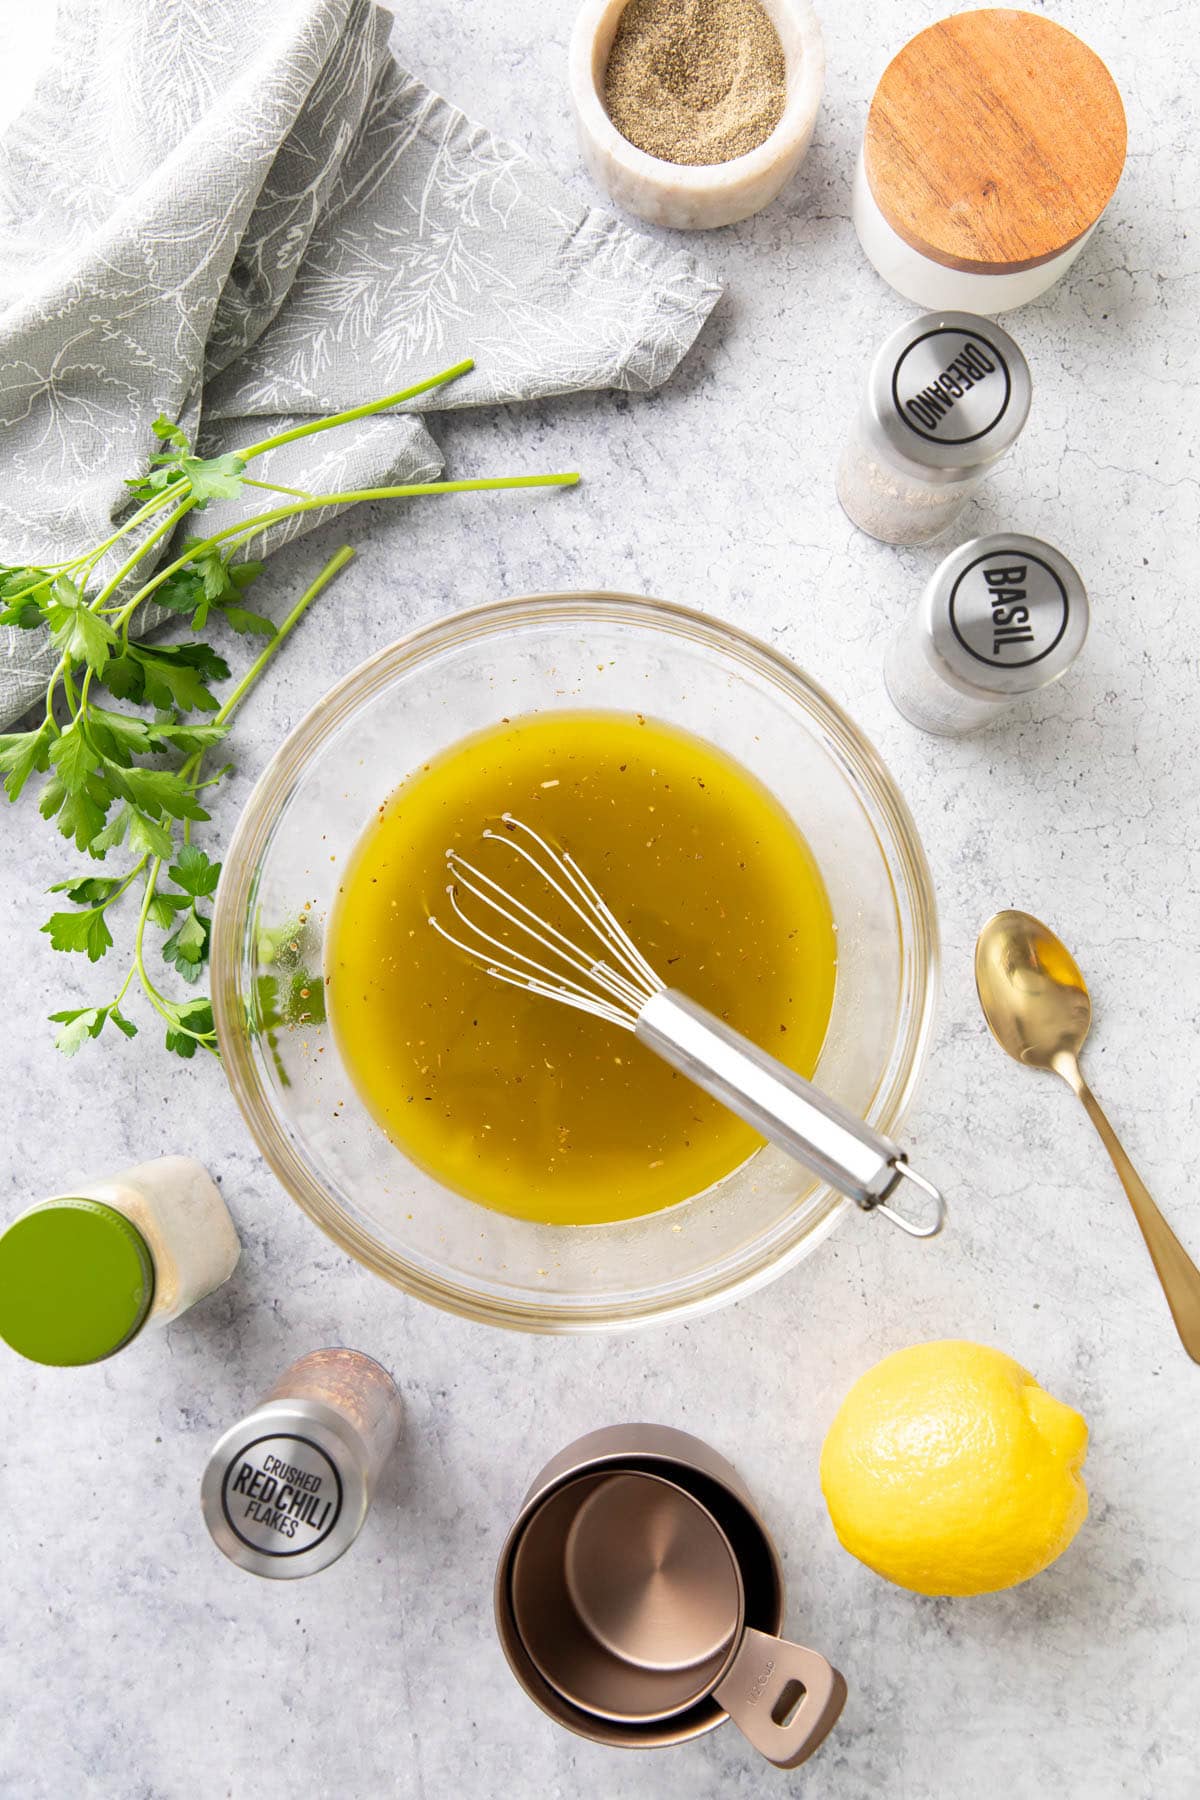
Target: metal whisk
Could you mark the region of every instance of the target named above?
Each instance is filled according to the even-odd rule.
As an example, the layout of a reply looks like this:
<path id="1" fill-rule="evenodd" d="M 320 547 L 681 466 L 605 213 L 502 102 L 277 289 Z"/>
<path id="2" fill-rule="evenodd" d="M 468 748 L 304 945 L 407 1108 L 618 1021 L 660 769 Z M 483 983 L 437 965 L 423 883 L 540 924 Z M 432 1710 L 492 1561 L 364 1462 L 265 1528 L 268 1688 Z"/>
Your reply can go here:
<path id="1" fill-rule="evenodd" d="M 717 1100 L 866 1211 L 880 1211 L 913 1237 L 930 1237 L 942 1228 L 946 1205 L 937 1189 L 909 1166 L 902 1150 L 837 1102 L 683 994 L 668 987 L 644 957 L 589 878 L 565 850 L 552 847 L 536 830 L 510 814 L 502 815 L 503 831 L 488 829 L 481 834 L 521 859 L 579 922 L 585 934 L 579 942 L 453 848 L 447 850 L 448 898 L 463 935 L 430 916 L 429 925 L 495 979 L 594 1015 L 627 1030 Z M 914 1221 L 886 1203 L 903 1179 L 915 1184 L 934 1205 L 930 1222 Z M 487 926 L 508 929 L 503 938 Z"/>

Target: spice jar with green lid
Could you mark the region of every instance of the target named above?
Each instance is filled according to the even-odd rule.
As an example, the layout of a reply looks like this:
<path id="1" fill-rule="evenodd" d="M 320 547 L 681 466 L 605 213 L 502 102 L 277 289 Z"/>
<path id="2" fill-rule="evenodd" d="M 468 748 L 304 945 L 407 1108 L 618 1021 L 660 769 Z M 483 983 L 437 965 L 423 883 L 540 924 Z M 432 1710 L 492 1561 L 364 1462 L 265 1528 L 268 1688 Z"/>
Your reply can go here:
<path id="1" fill-rule="evenodd" d="M 228 1279 L 238 1260 L 241 1246 L 227 1208 L 208 1172 L 192 1157 L 166 1156 L 106 1178 L 79 1183 L 70 1192 L 33 1204 L 0 1234 L 0 1338 L 28 1359 L 57 1367 L 95 1363 L 125 1348 L 148 1324 L 167 1324 Z"/>

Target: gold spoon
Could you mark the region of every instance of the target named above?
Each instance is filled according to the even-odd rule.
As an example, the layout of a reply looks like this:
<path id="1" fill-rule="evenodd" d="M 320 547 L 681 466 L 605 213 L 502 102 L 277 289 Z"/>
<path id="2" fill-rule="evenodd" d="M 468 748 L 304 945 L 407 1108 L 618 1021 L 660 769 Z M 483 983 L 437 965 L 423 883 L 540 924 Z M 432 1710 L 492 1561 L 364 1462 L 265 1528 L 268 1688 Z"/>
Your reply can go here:
<path id="1" fill-rule="evenodd" d="M 1080 1072 L 1078 1056 L 1091 1024 L 1091 1003 L 1083 977 L 1071 954 L 1050 929 L 1027 913 L 1008 909 L 997 914 L 983 926 L 976 944 L 975 970 L 978 993 L 986 1021 L 1001 1047 L 1018 1062 L 1054 1071 L 1066 1081 L 1084 1105 L 1120 1177 L 1151 1256 L 1184 1346 L 1192 1359 L 1200 1363 L 1200 1272 L 1163 1218 Z"/>

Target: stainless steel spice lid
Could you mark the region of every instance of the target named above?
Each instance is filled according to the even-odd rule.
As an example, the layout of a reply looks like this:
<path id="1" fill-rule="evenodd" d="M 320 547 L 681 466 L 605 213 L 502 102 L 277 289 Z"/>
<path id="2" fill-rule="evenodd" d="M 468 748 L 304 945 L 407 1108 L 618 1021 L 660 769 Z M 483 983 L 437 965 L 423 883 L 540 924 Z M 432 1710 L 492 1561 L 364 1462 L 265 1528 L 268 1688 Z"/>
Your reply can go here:
<path id="1" fill-rule="evenodd" d="M 356 1432 L 335 1408 L 313 1399 L 268 1401 L 223 1434 L 213 1450 L 202 1481 L 201 1501 L 205 1522 L 220 1550 L 239 1566 L 268 1579 L 293 1579 L 322 1570 L 349 1549 L 364 1522 L 370 1499 L 367 1450 Z"/>
<path id="2" fill-rule="evenodd" d="M 1089 626 L 1089 603 L 1080 574 L 1062 553 L 1044 541 L 1017 533 L 998 533 L 968 541 L 944 559 L 925 588 L 918 606 L 918 621 L 929 652 L 942 675 L 963 692 L 993 696 L 1016 696 L 1041 688 L 1060 678 L 1082 648 Z"/>
<path id="3" fill-rule="evenodd" d="M 929 313 L 902 326 L 885 341 L 874 359 L 868 380 L 865 411 L 868 429 L 889 455 L 920 469 L 927 478 L 949 477 L 995 462 L 1013 443 L 1025 424 L 1031 401 L 1031 377 L 1025 358 L 1012 338 L 991 321 L 965 312 Z"/>

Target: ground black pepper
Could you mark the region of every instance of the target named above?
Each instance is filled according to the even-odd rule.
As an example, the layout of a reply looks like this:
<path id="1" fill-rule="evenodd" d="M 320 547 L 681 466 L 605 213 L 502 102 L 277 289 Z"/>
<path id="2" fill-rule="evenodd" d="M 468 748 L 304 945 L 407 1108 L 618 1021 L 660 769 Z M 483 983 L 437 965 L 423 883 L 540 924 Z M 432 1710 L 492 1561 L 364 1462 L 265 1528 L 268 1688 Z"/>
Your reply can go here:
<path id="1" fill-rule="evenodd" d="M 605 73 L 605 104 L 615 126 L 633 145 L 660 159 L 684 165 L 710 165 L 728 161 L 762 144 L 780 121 L 786 97 L 786 64 L 779 36 L 758 0 L 631 0 L 621 17 Z"/>

